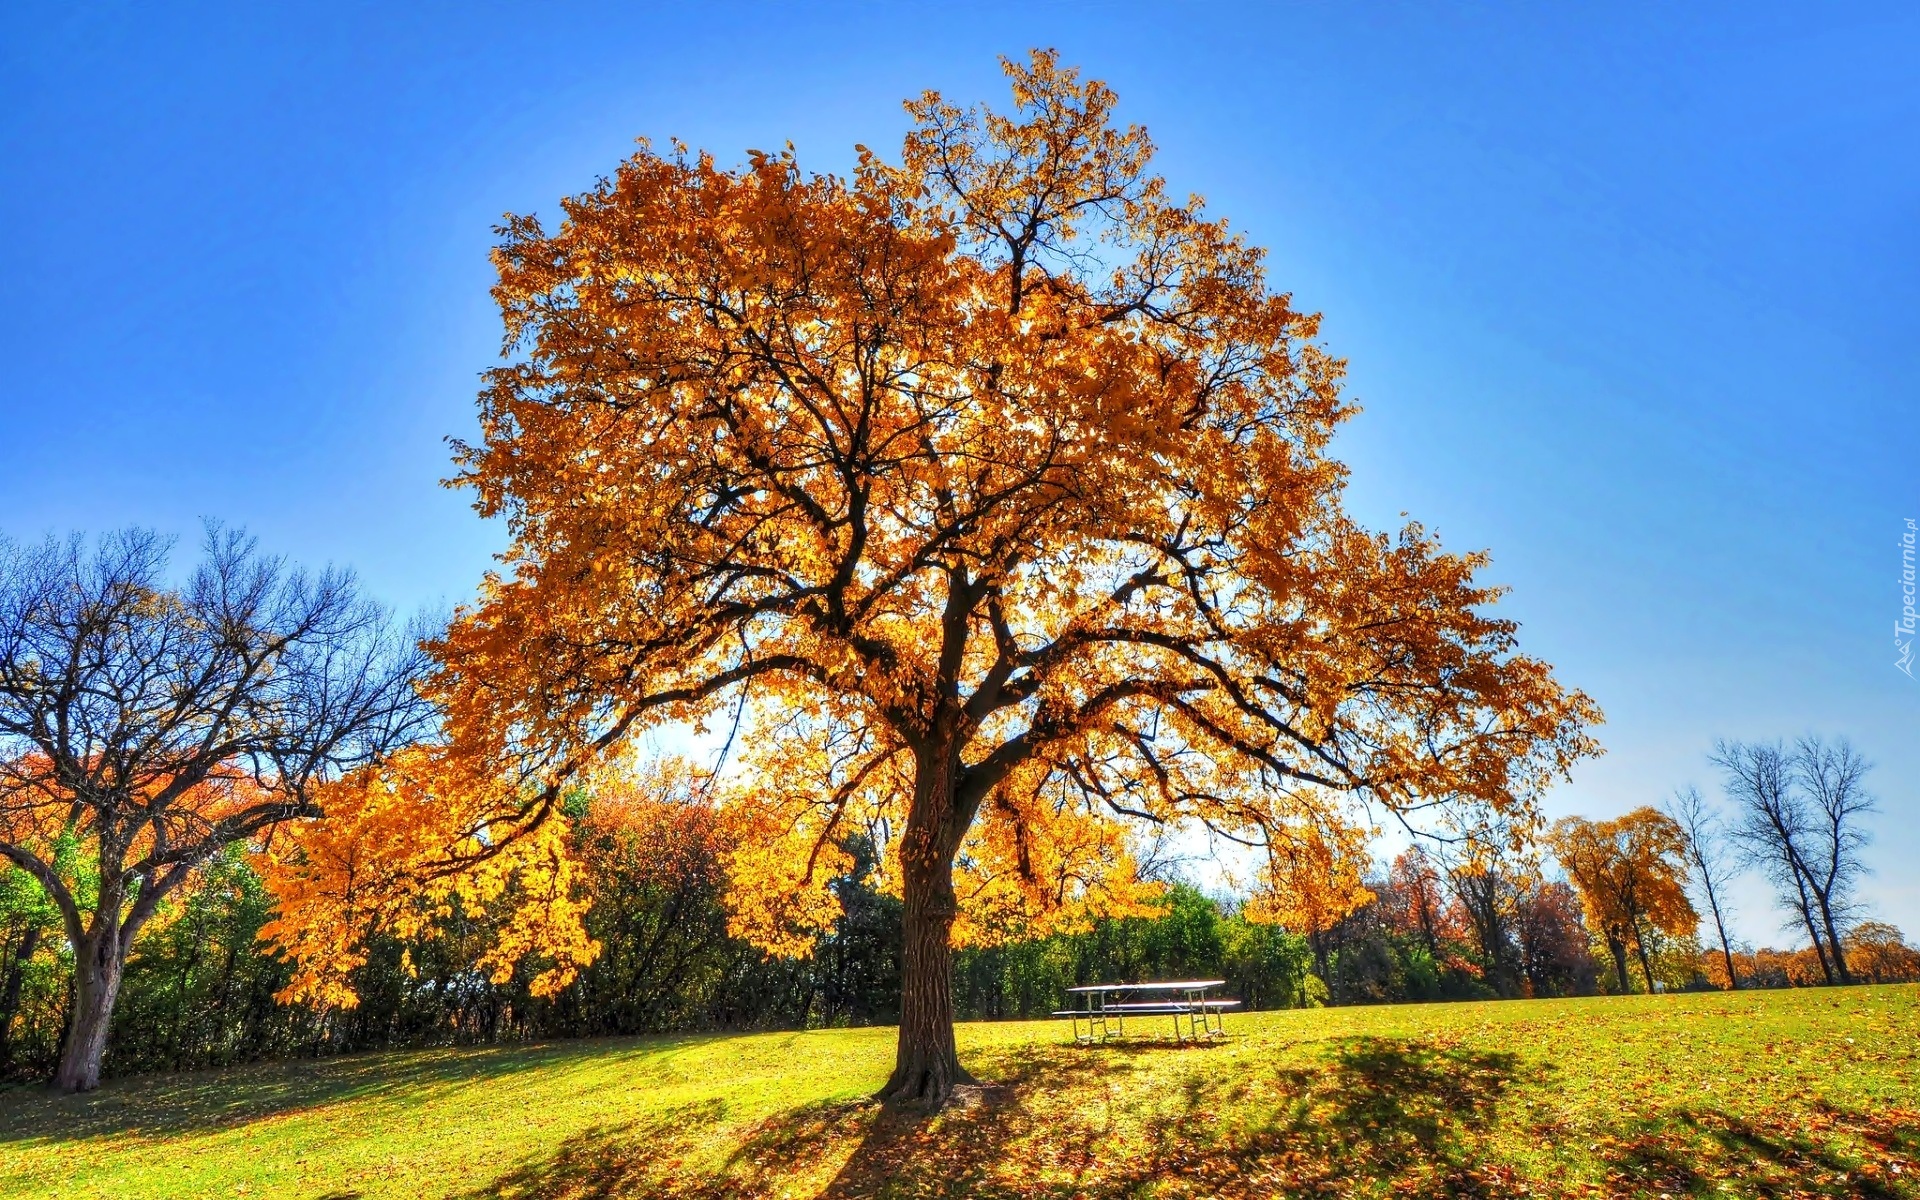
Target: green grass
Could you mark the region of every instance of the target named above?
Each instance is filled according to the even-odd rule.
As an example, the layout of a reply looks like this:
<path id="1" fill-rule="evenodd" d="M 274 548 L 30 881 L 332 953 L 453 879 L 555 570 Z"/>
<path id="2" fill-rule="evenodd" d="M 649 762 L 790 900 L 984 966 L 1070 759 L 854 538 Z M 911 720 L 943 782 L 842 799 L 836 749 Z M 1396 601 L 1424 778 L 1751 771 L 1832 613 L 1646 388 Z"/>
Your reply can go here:
<path id="1" fill-rule="evenodd" d="M 1901 987 L 1294 1011 L 1229 1018 L 1230 1042 L 1196 1049 L 1141 1042 L 1088 1049 L 1064 1044 L 1063 1023 L 972 1024 L 960 1028 L 963 1058 L 988 1085 L 937 1116 L 883 1109 L 865 1100 L 890 1067 L 891 1029 L 594 1041 L 519 1048 L 400 1053 L 116 1081 L 85 1097 L 0 1093 L 0 1197 L 572 1197 L 925 1196 L 1170 1197 L 1308 1195 L 1745 1195 L 1920 1196 L 1920 987 Z"/>

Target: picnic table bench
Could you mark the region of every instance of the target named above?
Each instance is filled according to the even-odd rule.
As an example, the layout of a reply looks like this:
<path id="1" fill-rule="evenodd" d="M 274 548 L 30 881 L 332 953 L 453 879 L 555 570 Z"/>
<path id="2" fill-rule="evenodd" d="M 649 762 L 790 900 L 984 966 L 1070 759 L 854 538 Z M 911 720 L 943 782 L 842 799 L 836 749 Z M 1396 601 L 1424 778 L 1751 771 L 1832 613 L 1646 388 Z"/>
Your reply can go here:
<path id="1" fill-rule="evenodd" d="M 1078 998 L 1079 1004 L 1055 1011 L 1052 1015 L 1072 1020 L 1074 1041 L 1079 1044 L 1102 1042 L 1113 1036 L 1125 1037 L 1125 1018 L 1171 1016 L 1176 1040 L 1203 1040 L 1224 1037 L 1224 1011 L 1241 1006 L 1238 999 L 1208 997 L 1211 990 L 1225 985 L 1223 980 L 1183 980 L 1138 983 L 1086 985 L 1067 989 L 1069 995 Z"/>

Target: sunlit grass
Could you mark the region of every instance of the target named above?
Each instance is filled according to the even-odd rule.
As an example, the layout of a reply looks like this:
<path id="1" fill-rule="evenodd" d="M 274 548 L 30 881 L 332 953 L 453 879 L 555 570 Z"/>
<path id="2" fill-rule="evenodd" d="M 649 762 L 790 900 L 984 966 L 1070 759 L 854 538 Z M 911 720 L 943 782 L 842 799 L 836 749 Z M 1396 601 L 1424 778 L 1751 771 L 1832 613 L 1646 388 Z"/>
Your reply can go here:
<path id="1" fill-rule="evenodd" d="M 1900 987 L 1296 1011 L 1233 1017 L 1225 1045 L 1071 1047 L 1061 1023 L 969 1024 L 959 1032 L 964 1059 L 988 1085 L 932 1120 L 866 1102 L 891 1065 L 891 1029 L 589 1041 L 520 1048 L 401 1053 L 117 1081 L 86 1097 L 0 1093 L 0 1196 L 501 1197 L 674 1196 L 1150 1196 L 1627 1194 L 1920 1196 L 1920 987 Z"/>

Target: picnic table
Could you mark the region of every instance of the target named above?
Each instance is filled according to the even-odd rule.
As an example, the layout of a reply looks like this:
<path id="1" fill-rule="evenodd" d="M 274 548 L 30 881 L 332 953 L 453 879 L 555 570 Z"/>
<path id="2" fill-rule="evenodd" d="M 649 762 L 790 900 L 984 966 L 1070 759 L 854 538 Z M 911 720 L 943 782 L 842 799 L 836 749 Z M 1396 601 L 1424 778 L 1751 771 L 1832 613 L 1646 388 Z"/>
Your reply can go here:
<path id="1" fill-rule="evenodd" d="M 1111 1036 L 1125 1037 L 1125 1019 L 1164 1016 L 1172 1017 L 1176 1040 L 1200 1040 L 1224 1037 L 1223 1011 L 1241 1006 L 1238 999 L 1209 997 L 1208 992 L 1225 985 L 1223 980 L 1181 980 L 1138 983 L 1098 984 L 1067 988 L 1068 996 L 1078 998 L 1079 1004 L 1055 1011 L 1052 1015 L 1071 1019 L 1075 1043 L 1088 1044 L 1105 1041 Z M 1083 1022 L 1087 1028 L 1084 1036 L 1080 1030 Z"/>

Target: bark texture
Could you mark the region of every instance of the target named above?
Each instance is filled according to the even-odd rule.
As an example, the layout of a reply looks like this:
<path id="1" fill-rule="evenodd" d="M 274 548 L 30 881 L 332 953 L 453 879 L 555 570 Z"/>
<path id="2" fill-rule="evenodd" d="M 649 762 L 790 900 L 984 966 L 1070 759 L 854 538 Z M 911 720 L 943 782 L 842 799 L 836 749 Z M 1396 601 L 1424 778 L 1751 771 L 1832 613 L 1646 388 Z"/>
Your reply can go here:
<path id="1" fill-rule="evenodd" d="M 113 1007 L 124 973 L 124 959 L 119 937 L 95 935 L 77 946 L 72 1010 L 61 1058 L 51 1084 L 55 1090 L 65 1092 L 88 1091 L 98 1087 Z"/>
<path id="2" fill-rule="evenodd" d="M 901 1011 L 895 1068 L 880 1094 L 885 1101 L 938 1107 L 949 1098 L 955 1086 L 975 1081 L 958 1060 L 953 1025 L 950 930 L 957 911 L 948 863 L 928 863 L 910 873 L 905 889 Z"/>
<path id="3" fill-rule="evenodd" d="M 959 910 L 953 883 L 953 863 L 979 804 L 976 797 L 963 797 L 958 789 L 964 773 L 959 760 L 959 739 L 949 734 L 923 747 L 917 755 L 915 793 L 902 846 L 903 922 L 902 1000 L 895 1069 L 879 1095 L 884 1101 L 938 1107 L 946 1102 L 956 1086 L 976 1081 L 959 1063 L 954 1036 L 951 967 L 951 929 Z M 956 712 L 939 732 L 946 733 L 958 721 Z"/>

